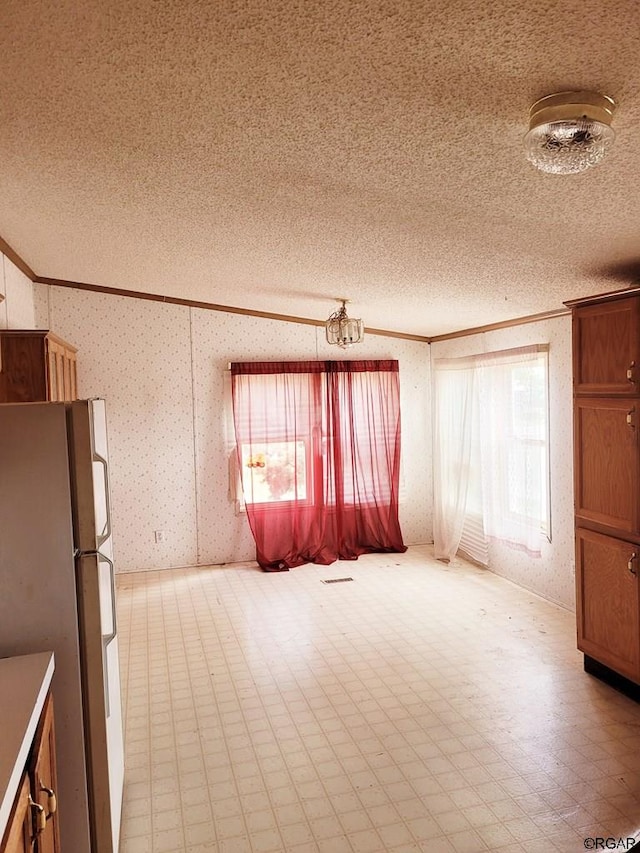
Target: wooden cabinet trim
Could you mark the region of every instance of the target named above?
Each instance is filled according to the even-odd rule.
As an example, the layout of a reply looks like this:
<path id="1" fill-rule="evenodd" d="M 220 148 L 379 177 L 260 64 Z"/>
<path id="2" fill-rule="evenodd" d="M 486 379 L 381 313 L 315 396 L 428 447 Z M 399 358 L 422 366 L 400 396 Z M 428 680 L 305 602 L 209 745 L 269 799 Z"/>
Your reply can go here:
<path id="1" fill-rule="evenodd" d="M 602 534 L 607 536 L 622 537 L 624 541 L 640 546 L 640 533 L 622 531 L 609 525 L 596 522 L 589 518 L 586 518 L 576 515 L 575 520 L 576 534 L 578 528 Z"/>
<path id="2" fill-rule="evenodd" d="M 42 339 L 47 338 L 56 344 L 70 350 L 70 352 L 77 353 L 77 348 L 60 337 L 50 330 L 30 330 L 2 329 L 0 332 L 1 337 L 13 338 L 11 337 Z"/>
<path id="3" fill-rule="evenodd" d="M 577 308 L 584 307 L 588 305 L 602 305 L 622 299 L 631 297 L 640 296 L 640 285 L 635 285 L 622 290 L 610 291 L 586 297 L 564 301 L 564 305 L 574 310 Z"/>

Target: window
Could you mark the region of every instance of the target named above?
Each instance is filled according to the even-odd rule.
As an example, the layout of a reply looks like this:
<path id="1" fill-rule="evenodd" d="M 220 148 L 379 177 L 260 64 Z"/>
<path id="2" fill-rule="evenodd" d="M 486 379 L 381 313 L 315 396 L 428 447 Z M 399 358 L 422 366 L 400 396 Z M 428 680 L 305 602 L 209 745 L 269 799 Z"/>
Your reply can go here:
<path id="1" fill-rule="evenodd" d="M 400 441 L 399 381 L 397 361 L 367 361 L 317 362 L 233 363 L 231 369 L 234 428 L 247 517 L 256 541 L 258 563 L 267 571 L 278 571 L 307 562 L 329 563 L 337 559 L 355 559 L 359 554 L 371 551 L 405 551 L 399 526 L 397 501 L 399 477 Z"/>
<path id="2" fill-rule="evenodd" d="M 285 501 L 306 501 L 308 493 L 307 488 L 308 471 L 310 470 L 308 441 L 287 441 L 256 440 L 241 445 L 240 459 L 244 475 L 245 501 L 256 504 L 266 504 Z"/>
<path id="3" fill-rule="evenodd" d="M 449 559 L 456 553 L 464 528 L 472 528 L 476 537 L 480 518 L 485 538 L 502 541 L 536 554 L 540 553 L 542 535 L 550 536 L 549 470 L 548 457 L 548 346 L 542 345 L 457 359 L 435 361 L 435 413 L 434 482 L 436 491 L 434 532 L 438 549 Z"/>
<path id="4" fill-rule="evenodd" d="M 488 535 L 539 552 L 538 534 L 550 532 L 549 510 L 547 352 L 536 350 L 532 352 L 517 350 L 485 355 L 477 358 L 476 367 L 478 378 L 480 457 L 485 528 Z"/>

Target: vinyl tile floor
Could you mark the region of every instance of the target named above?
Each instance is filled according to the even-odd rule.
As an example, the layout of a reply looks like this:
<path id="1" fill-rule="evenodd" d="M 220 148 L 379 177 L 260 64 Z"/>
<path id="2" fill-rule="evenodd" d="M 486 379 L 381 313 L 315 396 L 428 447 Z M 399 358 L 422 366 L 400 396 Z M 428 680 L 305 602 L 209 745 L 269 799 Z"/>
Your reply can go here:
<path id="1" fill-rule="evenodd" d="M 596 849 L 596 839 L 627 840 L 640 831 L 640 706 L 583 672 L 581 655 L 575 649 L 575 615 L 460 559 L 447 566 L 434 560 L 430 546 L 410 548 L 405 554 L 366 555 L 355 562 L 303 566 L 288 573 L 264 574 L 253 565 L 171 570 L 123 575 L 118 578 L 120 647 L 125 717 L 126 767 L 121 853 L 412 853 L 569 852 Z M 323 580 L 345 577 L 354 580 L 326 585 Z"/>

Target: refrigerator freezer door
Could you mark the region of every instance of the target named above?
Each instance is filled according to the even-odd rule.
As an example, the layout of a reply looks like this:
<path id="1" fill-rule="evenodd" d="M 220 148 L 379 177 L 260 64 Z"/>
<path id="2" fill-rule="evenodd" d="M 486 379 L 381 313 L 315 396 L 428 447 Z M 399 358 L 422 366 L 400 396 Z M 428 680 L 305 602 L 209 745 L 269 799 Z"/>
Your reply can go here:
<path id="1" fill-rule="evenodd" d="M 124 754 L 117 635 L 115 613 L 113 565 L 109 557 L 98 553 L 79 555 L 77 562 L 78 596 L 85 717 L 85 735 L 88 746 L 88 781 L 92 834 L 92 853 L 118 853 L 124 774 Z"/>
<path id="2" fill-rule="evenodd" d="M 110 497 L 109 492 L 107 435 L 105 401 L 101 399 L 75 401 L 67 406 L 70 441 L 71 477 L 74 504 L 74 535 L 76 548 L 81 552 L 99 551 L 111 534 Z"/>

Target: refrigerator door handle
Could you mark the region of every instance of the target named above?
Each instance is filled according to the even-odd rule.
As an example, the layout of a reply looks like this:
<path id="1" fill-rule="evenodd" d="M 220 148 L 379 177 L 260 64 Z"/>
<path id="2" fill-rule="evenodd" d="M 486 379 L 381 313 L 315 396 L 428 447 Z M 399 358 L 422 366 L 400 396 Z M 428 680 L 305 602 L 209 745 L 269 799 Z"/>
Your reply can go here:
<path id="1" fill-rule="evenodd" d="M 117 635 L 117 623 L 116 600 L 115 577 L 115 572 L 114 563 L 107 557 L 98 551 L 98 561 L 105 562 L 109 565 L 110 577 L 111 600 L 112 622 L 112 631 L 107 634 L 103 634 L 103 645 L 105 649 L 113 641 Z"/>
<path id="2" fill-rule="evenodd" d="M 111 715 L 111 705 L 109 684 L 109 680 L 106 665 L 107 657 L 106 650 L 110 643 L 117 637 L 116 595 L 115 584 L 115 571 L 113 562 L 107 557 L 98 551 L 97 553 L 98 562 L 105 562 L 109 565 L 110 579 L 111 607 L 112 617 L 112 631 L 107 634 L 102 633 L 103 659 L 103 671 L 105 702 L 106 715 L 108 719 Z"/>
<path id="3" fill-rule="evenodd" d="M 105 525 L 102 533 L 97 535 L 97 540 L 98 549 L 111 535 L 111 523 L 109 478 L 108 465 L 107 460 L 94 450 L 93 453 L 93 460 L 103 465 L 104 473 L 105 502 L 106 516 Z"/>

